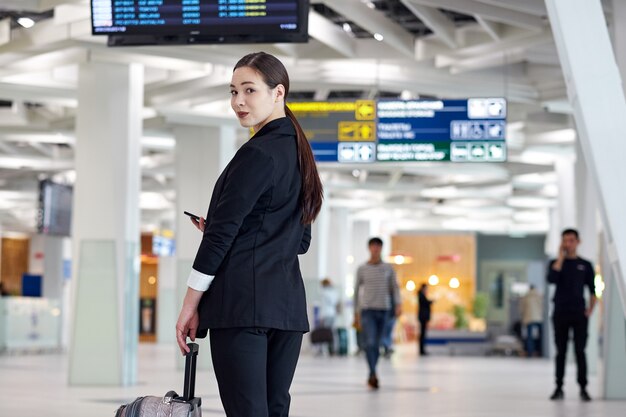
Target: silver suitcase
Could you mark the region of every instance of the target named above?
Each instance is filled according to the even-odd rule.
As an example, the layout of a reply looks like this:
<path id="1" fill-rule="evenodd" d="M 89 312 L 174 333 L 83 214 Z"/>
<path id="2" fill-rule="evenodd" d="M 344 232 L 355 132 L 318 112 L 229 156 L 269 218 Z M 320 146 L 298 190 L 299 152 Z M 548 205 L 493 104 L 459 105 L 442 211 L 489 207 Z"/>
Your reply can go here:
<path id="1" fill-rule="evenodd" d="M 162 397 L 152 396 L 140 397 L 128 404 L 122 405 L 116 412 L 115 417 L 201 417 L 201 399 L 194 397 L 196 370 L 196 364 L 198 352 L 198 345 L 195 343 L 189 343 L 190 352 L 186 356 L 184 388 L 184 392 L 182 397 L 177 395 L 176 391 L 170 391 Z"/>

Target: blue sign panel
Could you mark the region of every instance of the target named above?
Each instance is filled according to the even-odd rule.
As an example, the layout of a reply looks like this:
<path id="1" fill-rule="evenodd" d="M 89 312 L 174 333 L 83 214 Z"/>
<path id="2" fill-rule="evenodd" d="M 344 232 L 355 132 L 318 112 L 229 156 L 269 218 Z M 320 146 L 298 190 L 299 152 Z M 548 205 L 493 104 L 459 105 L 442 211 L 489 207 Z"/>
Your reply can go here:
<path id="1" fill-rule="evenodd" d="M 311 144 L 316 162 L 363 163 L 394 161 L 502 162 L 506 160 L 506 147 L 505 142 L 507 106 L 504 98 L 471 98 L 462 100 L 364 100 L 333 102 L 298 102 L 289 104 L 304 130 Z"/>
<path id="2" fill-rule="evenodd" d="M 465 100 L 382 100 L 377 102 L 377 161 L 419 161 L 494 162 L 506 160 L 505 138 L 506 118 L 506 101 L 502 98 L 473 98 Z"/>

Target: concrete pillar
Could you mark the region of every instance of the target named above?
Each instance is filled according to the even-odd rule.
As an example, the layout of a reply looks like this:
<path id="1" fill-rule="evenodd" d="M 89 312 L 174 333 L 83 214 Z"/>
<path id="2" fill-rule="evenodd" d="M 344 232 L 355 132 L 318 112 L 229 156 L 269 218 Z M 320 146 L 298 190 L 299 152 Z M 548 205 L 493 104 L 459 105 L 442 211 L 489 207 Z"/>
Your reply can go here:
<path id="1" fill-rule="evenodd" d="M 236 139 L 236 128 L 229 126 L 199 126 L 179 125 L 174 128 L 174 135 L 176 139 L 176 189 L 177 193 L 176 216 L 176 302 L 174 324 L 178 316 L 187 287 L 186 283 L 202 237 L 201 231 L 197 230 L 183 211 L 187 211 L 206 218 L 208 208 L 214 185 L 221 173 L 235 153 Z M 198 359 L 198 369 L 211 369 L 210 348 L 207 339 L 199 342 L 202 352 Z M 178 360 L 177 364 L 180 370 L 184 365 L 183 358 L 177 353 Z M 167 328 L 162 330 L 167 333 Z M 170 331 L 174 332 L 174 326 Z"/>
<path id="2" fill-rule="evenodd" d="M 616 288 L 617 282 L 612 270 L 606 251 L 603 251 L 602 262 L 603 277 L 606 285 L 603 297 L 603 344 L 602 355 L 603 361 L 600 366 L 600 388 L 601 394 L 605 399 L 620 400 L 626 399 L 626 322 L 622 313 L 623 309 L 622 301 Z"/>
<path id="3" fill-rule="evenodd" d="M 597 198 L 596 187 L 590 172 L 586 163 L 585 156 L 579 142 L 577 142 L 577 157 L 575 166 L 576 188 L 577 226 L 581 239 L 581 243 L 578 249 L 578 253 L 583 257 L 591 261 L 594 266 L 599 262 L 598 255 L 598 227 L 596 219 L 597 217 Z M 599 312 L 600 308 L 596 308 L 589 320 L 589 333 L 587 349 L 588 372 L 593 375 L 597 375 L 600 355 L 600 340 L 599 327 L 601 314 Z"/>
<path id="4" fill-rule="evenodd" d="M 320 280 L 329 276 L 329 257 L 331 217 L 331 209 L 325 200 L 318 216 L 312 226 L 312 234 L 311 243 L 306 254 L 299 256 L 300 267 L 305 287 L 309 322 L 313 329 L 315 308 L 319 300 Z M 337 237 L 334 230 L 332 236 L 334 240 Z M 304 342 L 306 347 L 309 339 L 305 338 Z"/>
<path id="5" fill-rule="evenodd" d="M 140 140 L 142 129 L 143 81 L 143 66 L 136 64 L 89 63 L 81 64 L 79 69 L 75 164 L 77 173 L 74 194 L 73 221 L 74 281 L 74 322 L 70 354 L 69 379 L 70 385 L 130 385 L 136 383 L 138 331 L 139 244 Z"/>
<path id="6" fill-rule="evenodd" d="M 342 305 L 345 304 L 347 287 L 353 288 L 354 282 L 349 278 L 353 275 L 351 259 L 352 225 L 348 208 L 344 207 L 332 207 L 330 211 L 330 230 L 332 231 L 333 239 L 329 239 L 327 250 L 328 260 L 328 276 L 332 281 L 339 294 Z M 350 327 L 352 323 L 352 312 L 344 308 L 338 318 L 336 324 L 337 327 Z"/>
<path id="7" fill-rule="evenodd" d="M 176 256 L 167 256 L 165 257 L 159 257 L 158 264 L 159 277 L 158 281 L 157 324 L 157 342 L 165 344 L 176 344 L 175 327 L 179 312 L 177 309 L 180 305 L 180 300 L 178 300 L 178 292 L 176 288 Z"/>

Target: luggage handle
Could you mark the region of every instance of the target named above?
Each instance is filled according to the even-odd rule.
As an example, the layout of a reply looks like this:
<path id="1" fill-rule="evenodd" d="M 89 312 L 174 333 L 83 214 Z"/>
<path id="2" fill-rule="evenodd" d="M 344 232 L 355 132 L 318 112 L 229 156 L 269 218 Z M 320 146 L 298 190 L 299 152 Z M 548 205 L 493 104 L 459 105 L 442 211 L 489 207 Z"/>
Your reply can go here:
<path id="1" fill-rule="evenodd" d="M 188 343 L 187 345 L 190 350 L 186 355 L 185 367 L 183 401 L 190 401 L 194 398 L 195 392 L 196 366 L 198 352 L 199 346 L 197 343 Z"/>

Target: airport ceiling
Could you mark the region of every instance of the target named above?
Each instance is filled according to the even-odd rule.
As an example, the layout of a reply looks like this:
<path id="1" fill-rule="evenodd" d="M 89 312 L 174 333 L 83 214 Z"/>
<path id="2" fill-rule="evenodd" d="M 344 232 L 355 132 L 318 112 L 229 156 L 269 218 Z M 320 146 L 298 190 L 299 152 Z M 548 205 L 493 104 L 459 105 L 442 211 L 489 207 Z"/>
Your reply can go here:
<path id="1" fill-rule="evenodd" d="M 573 157 L 576 137 L 560 65 L 543 0 L 311 0 L 309 19 L 310 41 L 306 44 L 202 45 L 171 47 L 106 48 L 104 38 L 91 36 L 88 1 L 56 0 L 0 0 L 0 230 L 33 232 L 38 178 L 48 177 L 71 182 L 73 178 L 74 117 L 76 112 L 78 64 L 89 61 L 145 64 L 145 110 L 142 167 L 142 227 L 171 227 L 175 202 L 172 123 L 183 117 L 189 123 L 201 122 L 206 116 L 229 119 L 228 90 L 229 73 L 236 60 L 248 52 L 261 49 L 279 56 L 287 66 L 292 80 L 291 99 L 373 98 L 378 97 L 427 98 L 506 97 L 509 103 L 507 138 L 509 162 L 501 164 L 409 163 L 374 165 L 320 164 L 329 207 L 348 209 L 355 219 L 379 219 L 391 230 L 467 230 L 491 233 L 544 233 L 548 228 L 550 207 L 554 207 L 558 193 L 554 160 Z M 27 30 L 16 22 L 21 17 L 31 17 L 36 24 Z M 605 6 L 608 24 L 611 20 L 610 6 Z M 384 35 L 381 42 L 373 38 L 376 33 Z"/>

